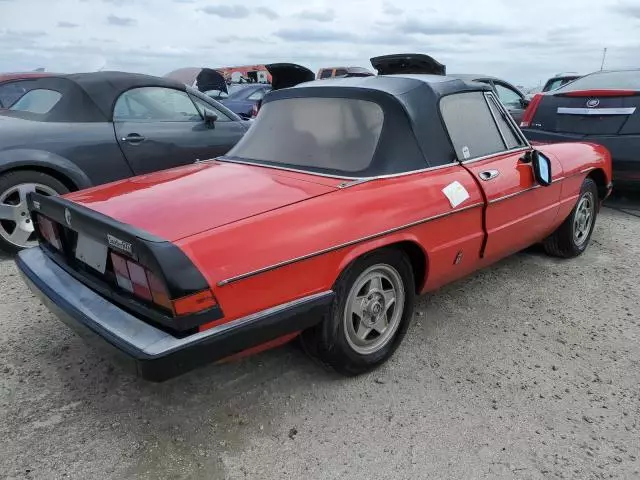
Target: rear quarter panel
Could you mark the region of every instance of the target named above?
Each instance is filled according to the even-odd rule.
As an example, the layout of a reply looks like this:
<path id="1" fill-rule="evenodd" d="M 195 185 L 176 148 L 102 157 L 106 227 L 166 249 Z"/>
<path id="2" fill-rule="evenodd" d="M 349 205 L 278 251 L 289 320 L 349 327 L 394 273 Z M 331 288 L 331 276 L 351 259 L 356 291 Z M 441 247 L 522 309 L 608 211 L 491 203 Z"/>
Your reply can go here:
<path id="1" fill-rule="evenodd" d="M 415 243 L 425 254 L 428 281 L 419 283 L 418 290 L 430 290 L 476 269 L 483 239 L 482 224 L 483 199 L 475 181 L 461 166 L 457 165 L 443 169 L 389 179 L 380 179 L 345 188 L 316 198 L 211 230 L 179 241 L 178 245 L 205 275 L 225 313 L 225 318 L 214 323 L 219 324 L 248 314 L 312 294 L 330 290 L 343 269 L 354 260 L 367 252 L 393 243 L 405 241 Z M 471 196 L 454 210 L 442 191 L 443 187 L 456 180 L 463 184 Z M 298 260 L 224 285 L 224 280 L 298 259 Z M 460 249 L 466 253 L 456 266 L 454 261 Z"/>

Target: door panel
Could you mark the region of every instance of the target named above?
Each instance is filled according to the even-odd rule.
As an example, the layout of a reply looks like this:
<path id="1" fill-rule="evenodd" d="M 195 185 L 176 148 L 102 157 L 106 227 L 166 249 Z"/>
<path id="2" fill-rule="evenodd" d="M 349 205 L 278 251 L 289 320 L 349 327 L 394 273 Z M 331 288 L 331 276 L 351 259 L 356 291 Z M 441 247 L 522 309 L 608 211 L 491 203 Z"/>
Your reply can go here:
<path id="1" fill-rule="evenodd" d="M 485 194 L 488 203 L 486 211 L 485 225 L 487 233 L 487 241 L 484 252 L 485 261 L 491 262 L 515 252 L 541 240 L 549 234 L 556 221 L 561 191 L 561 182 L 556 182 L 547 187 L 541 187 L 535 181 L 531 164 L 521 161 L 525 151 L 507 153 L 483 160 L 468 162 L 464 165 L 478 180 Z M 549 156 L 553 179 L 562 178 L 562 167 L 556 158 Z M 487 172 L 491 172 L 491 178 L 482 179 L 489 176 Z"/>
<path id="2" fill-rule="evenodd" d="M 117 138 L 122 150 L 135 174 L 141 174 L 174 167 L 223 155 L 241 138 L 245 131 L 239 122 L 221 121 L 215 123 L 213 128 L 209 127 L 202 122 L 113 122 Z"/>
<path id="3" fill-rule="evenodd" d="M 113 113 L 115 134 L 121 149 L 135 174 L 142 174 L 178 166 L 215 157 L 226 153 L 244 134 L 245 129 L 239 121 L 235 121 L 202 100 L 196 98 L 196 102 L 185 92 L 169 88 L 151 87 L 143 87 L 124 92 L 116 102 Z M 201 113 L 205 107 L 219 118 L 216 122 L 208 126 L 205 122 Z"/>

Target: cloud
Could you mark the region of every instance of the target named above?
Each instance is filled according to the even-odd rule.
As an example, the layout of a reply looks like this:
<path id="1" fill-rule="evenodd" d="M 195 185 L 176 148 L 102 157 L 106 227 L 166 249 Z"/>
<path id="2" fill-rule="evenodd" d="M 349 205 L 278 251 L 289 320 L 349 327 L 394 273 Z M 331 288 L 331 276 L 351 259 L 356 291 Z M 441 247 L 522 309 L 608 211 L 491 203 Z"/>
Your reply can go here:
<path id="1" fill-rule="evenodd" d="M 201 8 L 200 10 L 205 13 L 211 15 L 218 16 L 222 18 L 233 19 L 239 19 L 248 17 L 250 15 L 250 11 L 247 7 L 240 5 L 210 5 Z"/>
<path id="2" fill-rule="evenodd" d="M 78 26 L 78 24 L 66 21 L 59 21 L 57 25 L 58 27 L 63 28 L 77 28 Z"/>
<path id="3" fill-rule="evenodd" d="M 320 22 L 332 22 L 336 17 L 336 13 L 332 10 L 328 9 L 324 11 L 318 11 L 304 10 L 298 13 L 295 17 L 306 20 L 310 20 Z"/>
<path id="4" fill-rule="evenodd" d="M 109 15 L 107 18 L 107 24 L 116 26 L 129 27 L 134 26 L 138 23 L 135 19 L 127 17 L 121 17 L 113 15 Z"/>
<path id="5" fill-rule="evenodd" d="M 345 42 L 345 43 L 357 41 L 357 37 L 349 32 L 329 30 L 330 29 L 306 29 L 302 28 L 296 29 L 282 29 L 275 32 L 274 35 L 286 41 L 301 42 Z"/>
<path id="6" fill-rule="evenodd" d="M 267 7 L 259 7 L 255 10 L 257 14 L 262 15 L 271 20 L 277 19 L 280 17 L 278 13 L 271 9 Z"/>
<path id="7" fill-rule="evenodd" d="M 403 10 L 392 4 L 388 2 L 385 2 L 383 6 L 383 13 L 386 15 L 393 15 L 395 16 L 403 14 Z"/>
<path id="8" fill-rule="evenodd" d="M 101 0 L 105 3 L 114 4 L 112 5 L 121 6 L 126 5 L 129 3 L 131 3 L 131 0 Z"/>
<path id="9" fill-rule="evenodd" d="M 399 29 L 408 33 L 413 33 L 427 35 L 458 35 L 462 34 L 474 36 L 495 35 L 505 33 L 509 30 L 505 27 L 498 25 L 470 22 L 465 23 L 453 21 L 442 22 L 436 21 L 423 21 L 415 19 L 409 19 L 399 25 Z"/>
<path id="10" fill-rule="evenodd" d="M 630 16 L 635 18 L 640 19 L 640 4 L 618 4 L 614 8 L 618 13 L 626 16 Z"/>

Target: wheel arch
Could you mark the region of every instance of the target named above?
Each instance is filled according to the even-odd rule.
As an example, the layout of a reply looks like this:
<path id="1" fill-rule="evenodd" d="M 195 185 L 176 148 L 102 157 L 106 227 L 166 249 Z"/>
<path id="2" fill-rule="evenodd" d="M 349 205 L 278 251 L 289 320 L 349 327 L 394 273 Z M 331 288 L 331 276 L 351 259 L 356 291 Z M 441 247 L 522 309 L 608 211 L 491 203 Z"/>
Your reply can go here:
<path id="1" fill-rule="evenodd" d="M 591 178 L 596 184 L 598 191 L 599 200 L 602 201 L 606 198 L 608 190 L 608 184 L 607 177 L 604 170 L 597 168 L 588 173 L 587 178 Z"/>
<path id="2" fill-rule="evenodd" d="M 401 235 L 390 238 L 381 238 L 359 245 L 352 249 L 345 255 L 340 264 L 337 278 L 354 262 L 365 255 L 381 249 L 392 248 L 402 251 L 408 258 L 413 270 L 415 285 L 414 285 L 416 294 L 420 294 L 424 288 L 428 274 L 429 261 L 427 252 L 423 248 L 415 237 L 411 235 Z"/>

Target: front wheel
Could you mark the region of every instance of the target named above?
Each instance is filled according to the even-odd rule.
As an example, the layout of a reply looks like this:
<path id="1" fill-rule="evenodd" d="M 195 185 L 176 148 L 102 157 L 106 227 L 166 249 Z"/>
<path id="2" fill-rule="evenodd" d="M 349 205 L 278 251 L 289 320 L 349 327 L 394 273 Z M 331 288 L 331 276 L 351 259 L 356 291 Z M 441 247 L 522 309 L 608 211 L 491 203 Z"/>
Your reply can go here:
<path id="1" fill-rule="evenodd" d="M 34 229 L 27 205 L 27 194 L 32 191 L 45 195 L 56 195 L 63 194 L 69 191 L 65 185 L 51 176 L 40 172 L 24 170 L 9 172 L 0 176 L 0 250 L 9 253 L 15 253 L 24 248 L 36 245 Z"/>
<path id="2" fill-rule="evenodd" d="M 544 247 L 547 253 L 554 256 L 565 258 L 570 258 L 575 257 L 583 253 L 586 249 L 589 243 L 594 228 L 598 210 L 598 203 L 599 199 L 597 186 L 593 179 L 587 177 L 583 183 L 581 189 L 576 205 L 569 216 L 557 230 L 544 241 Z"/>
<path id="3" fill-rule="evenodd" d="M 319 325 L 301 334 L 301 340 L 305 350 L 326 365 L 345 375 L 356 375 L 370 370 L 382 364 L 392 355 L 403 339 L 413 314 L 415 294 L 415 286 L 412 268 L 406 255 L 397 249 L 383 249 L 366 255 L 357 260 L 344 271 L 334 286 L 336 297 L 331 314 Z"/>

